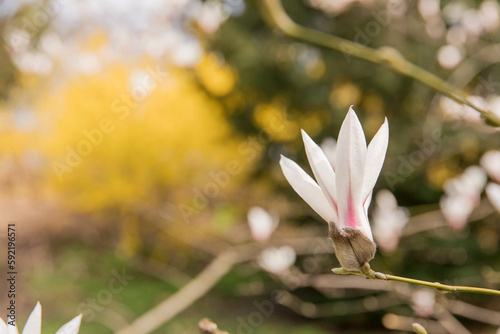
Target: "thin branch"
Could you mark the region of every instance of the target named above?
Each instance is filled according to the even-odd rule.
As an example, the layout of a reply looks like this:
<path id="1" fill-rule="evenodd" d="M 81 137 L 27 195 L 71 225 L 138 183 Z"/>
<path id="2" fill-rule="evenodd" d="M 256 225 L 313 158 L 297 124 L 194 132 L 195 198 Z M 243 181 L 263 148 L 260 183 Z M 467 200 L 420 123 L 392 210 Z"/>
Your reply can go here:
<path id="1" fill-rule="evenodd" d="M 343 316 L 373 312 L 377 310 L 384 309 L 391 307 L 402 305 L 404 302 L 387 295 L 371 296 L 358 300 L 346 301 L 338 301 L 330 303 L 316 304 L 304 301 L 295 295 L 285 290 L 276 290 L 274 294 L 275 302 L 286 307 L 296 313 L 309 319 L 322 318 L 336 316 Z"/>
<path id="2" fill-rule="evenodd" d="M 436 308 L 438 308 L 434 314 L 439 323 L 445 328 L 447 329 L 450 334 L 471 334 L 471 332 L 458 321 L 444 306 L 440 305 Z"/>
<path id="3" fill-rule="evenodd" d="M 141 334 L 150 333 L 181 312 L 205 294 L 224 276 L 230 271 L 237 261 L 237 254 L 233 251 L 226 251 L 217 256 L 200 274 L 173 295 L 168 298 L 138 318 L 132 324 L 116 333 L 120 334 Z"/>
<path id="4" fill-rule="evenodd" d="M 448 301 L 448 309 L 453 313 L 460 316 L 478 321 L 492 325 L 500 326 L 500 312 L 495 311 L 466 303 L 458 300 Z"/>
<path id="5" fill-rule="evenodd" d="M 380 65 L 385 65 L 394 71 L 409 77 L 422 83 L 428 86 L 459 103 L 466 105 L 480 112 L 485 119 L 490 123 L 500 127 L 500 118 L 492 112 L 483 109 L 470 103 L 467 98 L 467 94 L 451 85 L 437 76 L 406 60 L 399 51 L 392 47 L 384 46 L 376 49 L 316 30 L 301 26 L 292 21 L 284 9 L 280 0 L 259 0 L 262 9 L 262 13 L 269 23 L 291 37 L 313 44 L 327 48 Z"/>
<path id="6" fill-rule="evenodd" d="M 340 275 L 350 274 L 363 276 L 370 279 L 394 281 L 402 282 L 410 284 L 419 285 L 434 288 L 440 291 L 457 292 L 461 292 L 483 294 L 493 295 L 500 296 L 500 291 L 492 289 L 474 287 L 462 286 L 456 286 L 448 285 L 437 282 L 431 282 L 420 280 L 397 276 L 373 271 L 368 264 L 364 264 L 366 265 L 359 270 L 361 271 L 348 271 L 342 268 L 335 268 L 331 270 L 335 274 L 342 274 Z"/>

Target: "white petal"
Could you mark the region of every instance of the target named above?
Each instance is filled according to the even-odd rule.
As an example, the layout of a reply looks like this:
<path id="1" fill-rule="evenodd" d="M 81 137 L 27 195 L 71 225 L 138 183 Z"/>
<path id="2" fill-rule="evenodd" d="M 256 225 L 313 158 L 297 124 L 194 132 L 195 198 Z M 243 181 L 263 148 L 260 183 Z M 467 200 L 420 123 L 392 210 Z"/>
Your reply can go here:
<path id="1" fill-rule="evenodd" d="M 486 187 L 485 191 L 489 200 L 495 209 L 500 213 L 500 185 L 495 183 L 489 183 Z"/>
<path id="2" fill-rule="evenodd" d="M 339 215 L 339 228 L 345 227 L 360 228 L 359 223 L 361 218 L 357 217 L 361 212 L 365 215 L 363 207 L 362 191 L 366 154 L 366 142 L 362 127 L 355 113 L 351 107 L 341 127 L 337 145 L 336 172 L 337 199 Z"/>
<path id="3" fill-rule="evenodd" d="M 7 333 L 10 334 L 19 334 L 17 327 L 17 323 L 16 326 L 14 326 L 7 324 Z"/>
<path id="4" fill-rule="evenodd" d="M 17 323 L 15 326 L 8 324 L 9 320 L 9 318 L 7 318 L 7 323 L 4 322 L 3 319 L 0 318 L 0 334 L 19 334 L 17 327 Z"/>
<path id="5" fill-rule="evenodd" d="M 41 306 L 39 302 L 38 301 L 34 309 L 30 315 L 23 330 L 22 334 L 40 334 L 41 332 L 41 322 L 42 310 Z"/>
<path id="6" fill-rule="evenodd" d="M 303 129 L 302 134 L 306 152 L 309 162 L 315 177 L 326 198 L 337 214 L 335 174 L 329 161 L 321 149 L 307 134 Z"/>
<path id="7" fill-rule="evenodd" d="M 9 333 L 7 331 L 7 326 L 5 322 L 0 318 L 0 334 L 5 334 Z"/>
<path id="8" fill-rule="evenodd" d="M 384 162 L 388 145 L 389 133 L 387 118 L 386 118 L 383 124 L 373 138 L 368 146 L 366 156 L 366 164 L 363 183 L 362 197 L 364 202 L 372 191 L 375 184 L 379 176 L 382 166 Z"/>
<path id="9" fill-rule="evenodd" d="M 7 325 L 7 333 L 10 334 L 19 334 L 19 331 L 17 329 L 17 323 L 16 326 L 12 326 L 8 324 Z"/>
<path id="10" fill-rule="evenodd" d="M 335 213 L 332 207 L 330 206 L 321 189 L 311 177 L 306 173 L 293 161 L 281 155 L 280 164 L 283 172 L 286 178 L 292 187 L 311 207 L 315 211 L 326 221 L 329 222 L 336 219 Z"/>
<path id="11" fill-rule="evenodd" d="M 80 324 L 81 324 L 82 314 L 80 314 L 64 325 L 54 334 L 77 334 L 79 330 Z"/>
<path id="12" fill-rule="evenodd" d="M 373 192 L 371 192 L 368 197 L 365 201 L 363 205 L 364 209 L 366 213 L 367 216 L 368 214 L 368 209 L 371 203 Z"/>

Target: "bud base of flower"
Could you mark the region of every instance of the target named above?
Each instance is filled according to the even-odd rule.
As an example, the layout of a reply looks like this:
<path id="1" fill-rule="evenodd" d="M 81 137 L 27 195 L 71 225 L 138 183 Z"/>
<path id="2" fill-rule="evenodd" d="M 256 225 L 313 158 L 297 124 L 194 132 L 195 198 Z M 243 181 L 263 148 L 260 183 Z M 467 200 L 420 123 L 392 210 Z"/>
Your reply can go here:
<path id="1" fill-rule="evenodd" d="M 329 222 L 329 235 L 332 240 L 336 256 L 343 268 L 348 271 L 358 271 L 375 256 L 376 248 L 375 243 L 359 230 L 347 227 L 340 230 L 337 227 L 334 222 Z"/>

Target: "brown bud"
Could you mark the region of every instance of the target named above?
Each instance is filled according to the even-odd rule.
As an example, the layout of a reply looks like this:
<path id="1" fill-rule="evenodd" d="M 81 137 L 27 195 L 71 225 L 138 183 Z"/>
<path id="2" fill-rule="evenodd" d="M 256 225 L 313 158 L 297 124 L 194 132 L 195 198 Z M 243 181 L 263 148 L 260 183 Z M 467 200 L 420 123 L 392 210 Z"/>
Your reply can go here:
<path id="1" fill-rule="evenodd" d="M 375 257 L 376 246 L 374 242 L 369 239 L 364 233 L 357 229 L 347 227 L 339 230 L 335 224 L 332 221 L 329 225 L 329 235 L 333 242 L 335 253 L 341 265 L 345 270 L 352 271 L 357 271 L 366 263 Z"/>

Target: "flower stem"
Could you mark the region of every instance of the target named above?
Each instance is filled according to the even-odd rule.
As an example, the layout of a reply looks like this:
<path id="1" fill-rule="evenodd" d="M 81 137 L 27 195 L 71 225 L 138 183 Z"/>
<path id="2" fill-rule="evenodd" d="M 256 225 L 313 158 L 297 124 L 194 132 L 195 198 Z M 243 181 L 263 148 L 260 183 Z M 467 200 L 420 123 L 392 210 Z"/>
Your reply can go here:
<path id="1" fill-rule="evenodd" d="M 459 103 L 470 107 L 480 112 L 489 124 L 496 126 L 500 126 L 500 118 L 492 112 L 481 108 L 470 103 L 467 98 L 467 94 L 451 85 L 447 82 L 430 72 L 410 62 L 403 57 L 399 51 L 392 47 L 384 46 L 377 49 L 371 48 L 361 44 L 319 31 L 298 25 L 292 20 L 285 11 L 280 0 L 259 0 L 262 14 L 269 24 L 277 28 L 289 36 L 313 44 L 341 52 L 347 55 L 366 60 L 379 65 L 385 65 L 393 70 L 418 81 L 428 86 Z"/>
<path id="2" fill-rule="evenodd" d="M 397 276 L 373 271 L 368 264 L 364 264 L 366 265 L 359 270 L 361 271 L 348 271 L 342 268 L 335 268 L 331 270 L 335 274 L 340 274 L 344 275 L 348 274 L 352 274 L 367 277 L 365 278 L 372 279 L 394 281 L 402 282 L 410 284 L 425 286 L 429 287 L 434 288 L 440 291 L 455 292 L 461 292 L 483 294 L 493 295 L 500 296 L 500 291 L 498 290 L 483 288 L 463 286 L 456 286 L 448 285 L 437 282 L 431 282 L 420 280 Z"/>

